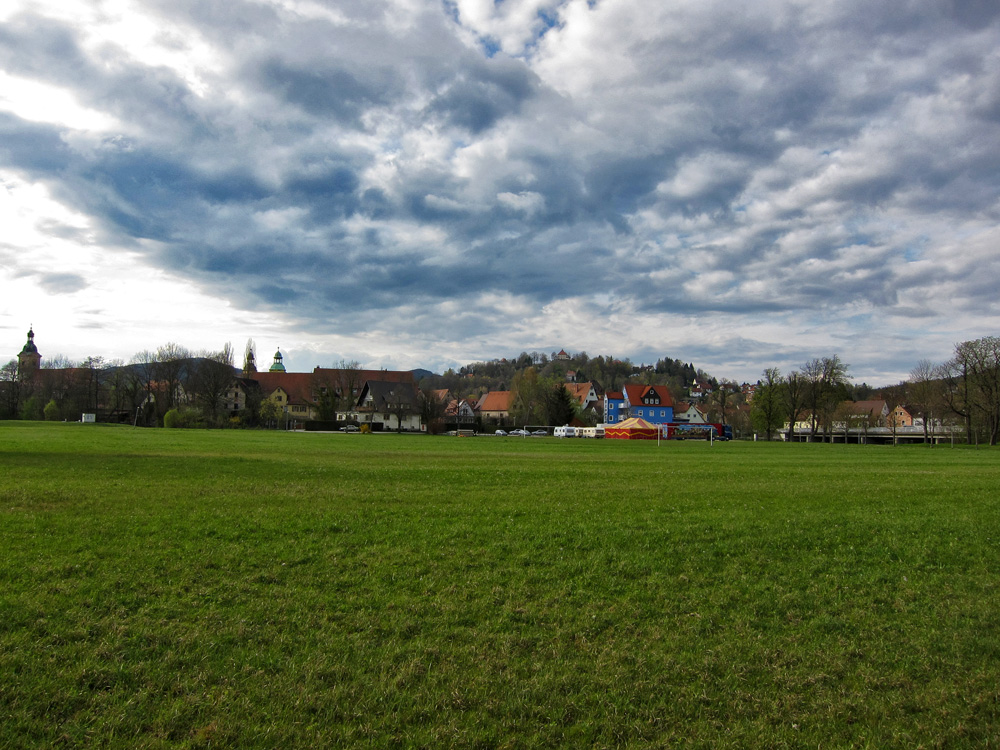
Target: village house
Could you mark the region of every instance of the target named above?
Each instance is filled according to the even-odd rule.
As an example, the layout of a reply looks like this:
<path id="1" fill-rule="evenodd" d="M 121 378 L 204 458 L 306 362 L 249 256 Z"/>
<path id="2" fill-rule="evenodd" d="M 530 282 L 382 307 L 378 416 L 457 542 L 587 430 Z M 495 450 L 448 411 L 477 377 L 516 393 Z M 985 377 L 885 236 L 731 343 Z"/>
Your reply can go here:
<path id="1" fill-rule="evenodd" d="M 482 396 L 476 405 L 475 410 L 486 424 L 487 420 L 493 424 L 505 424 L 509 419 L 510 415 L 511 391 L 490 391 Z"/>
<path id="2" fill-rule="evenodd" d="M 708 421 L 708 416 L 701 408 L 692 402 L 678 402 L 675 407 L 674 412 L 674 422 L 683 423 L 704 423 Z"/>
<path id="3" fill-rule="evenodd" d="M 606 424 L 614 424 L 630 418 L 639 418 L 654 424 L 666 424 L 674 421 L 674 401 L 667 386 L 656 385 L 626 384 L 621 392 L 608 392 L 605 397 L 604 415 Z"/>

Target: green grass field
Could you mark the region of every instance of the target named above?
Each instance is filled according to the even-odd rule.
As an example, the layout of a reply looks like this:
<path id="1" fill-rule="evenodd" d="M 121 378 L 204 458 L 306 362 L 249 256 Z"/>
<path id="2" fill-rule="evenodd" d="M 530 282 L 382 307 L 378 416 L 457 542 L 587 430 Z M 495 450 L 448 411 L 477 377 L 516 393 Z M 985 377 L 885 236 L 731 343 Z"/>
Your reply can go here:
<path id="1" fill-rule="evenodd" d="M 664 444 L 574 440 L 151 430 L 87 425 L 0 423 L 0 748 L 65 747 L 996 747 L 1000 729 L 1000 455 L 996 450 L 688 442 Z"/>

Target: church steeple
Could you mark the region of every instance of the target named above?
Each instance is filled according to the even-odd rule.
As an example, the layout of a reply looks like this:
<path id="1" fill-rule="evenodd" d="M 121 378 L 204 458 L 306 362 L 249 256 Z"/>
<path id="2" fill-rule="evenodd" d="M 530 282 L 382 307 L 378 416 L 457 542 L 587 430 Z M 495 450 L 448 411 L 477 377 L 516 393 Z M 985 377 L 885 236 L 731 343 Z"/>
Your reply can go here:
<path id="1" fill-rule="evenodd" d="M 273 362 L 269 369 L 270 372 L 286 372 L 285 368 L 282 362 L 282 356 L 279 348 L 276 352 L 274 356 Z"/>
<path id="2" fill-rule="evenodd" d="M 18 370 L 19 378 L 23 380 L 29 377 L 31 373 L 39 369 L 41 357 L 34 342 L 34 335 L 33 328 L 30 326 L 27 336 L 27 341 L 18 356 Z"/>

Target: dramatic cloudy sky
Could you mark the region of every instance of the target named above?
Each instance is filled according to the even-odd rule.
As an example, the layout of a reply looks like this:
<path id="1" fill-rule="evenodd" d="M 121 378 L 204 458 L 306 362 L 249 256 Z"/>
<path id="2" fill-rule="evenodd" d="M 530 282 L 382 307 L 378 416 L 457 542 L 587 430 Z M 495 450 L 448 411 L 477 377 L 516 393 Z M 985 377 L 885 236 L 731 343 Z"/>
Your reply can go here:
<path id="1" fill-rule="evenodd" d="M 6 0 L 0 4 L 0 341 L 13 358 L 32 324 L 42 355 L 121 357 L 172 341 L 194 349 L 242 348 L 251 336 L 265 361 L 279 345 L 293 370 L 353 359 L 370 366 L 443 368 L 480 359 L 563 348 L 648 362 L 665 355 L 692 362 L 718 376 L 754 380 L 767 365 L 793 369 L 813 357 L 839 354 L 856 379 L 882 385 L 904 377 L 919 359 L 946 360 L 957 341 L 1000 333 L 1000 3 L 991 0 L 331 0 Z"/>

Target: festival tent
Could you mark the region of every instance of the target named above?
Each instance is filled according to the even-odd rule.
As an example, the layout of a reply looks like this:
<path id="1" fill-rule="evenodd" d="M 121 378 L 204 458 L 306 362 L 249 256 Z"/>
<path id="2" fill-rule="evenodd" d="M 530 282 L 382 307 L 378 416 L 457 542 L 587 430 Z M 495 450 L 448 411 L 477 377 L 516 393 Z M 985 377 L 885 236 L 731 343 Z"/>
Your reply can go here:
<path id="1" fill-rule="evenodd" d="M 640 418 L 631 418 L 614 425 L 609 425 L 605 427 L 605 438 L 612 439 L 657 439 L 659 427 Z"/>

